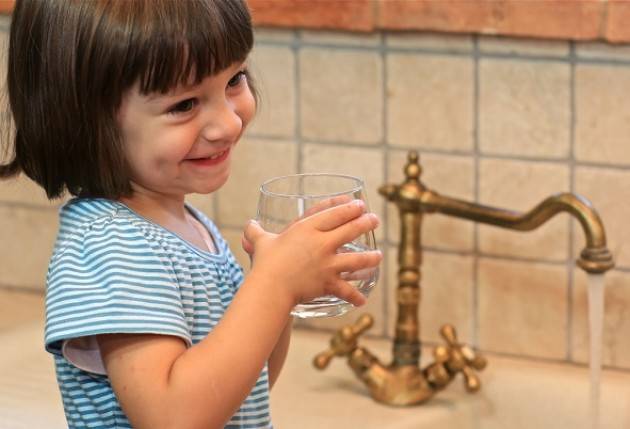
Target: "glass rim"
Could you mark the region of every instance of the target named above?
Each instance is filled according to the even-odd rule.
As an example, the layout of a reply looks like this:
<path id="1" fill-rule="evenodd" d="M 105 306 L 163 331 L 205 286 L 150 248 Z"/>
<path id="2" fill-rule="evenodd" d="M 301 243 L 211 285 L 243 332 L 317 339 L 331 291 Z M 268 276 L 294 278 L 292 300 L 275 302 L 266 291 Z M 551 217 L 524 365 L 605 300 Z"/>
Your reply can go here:
<path id="1" fill-rule="evenodd" d="M 333 197 L 350 193 L 353 193 L 364 188 L 364 184 L 363 180 L 355 176 L 343 174 L 329 173 L 298 173 L 274 177 L 263 182 L 260 186 L 260 192 L 264 195 L 285 198 L 293 198 L 312 199 L 324 197 Z M 268 185 L 278 181 L 291 178 L 308 177 L 325 177 L 323 176 L 349 179 L 355 181 L 355 186 L 343 191 L 308 195 L 291 193 L 277 192 L 267 189 Z"/>

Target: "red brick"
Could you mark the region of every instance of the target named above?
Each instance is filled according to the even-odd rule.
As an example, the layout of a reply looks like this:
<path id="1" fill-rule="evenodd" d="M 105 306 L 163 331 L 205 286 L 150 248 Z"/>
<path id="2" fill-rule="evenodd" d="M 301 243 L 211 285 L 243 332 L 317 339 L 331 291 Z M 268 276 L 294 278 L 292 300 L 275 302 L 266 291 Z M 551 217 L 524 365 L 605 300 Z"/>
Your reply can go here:
<path id="1" fill-rule="evenodd" d="M 321 29 L 334 29 L 356 31 L 371 31 L 375 29 L 374 22 L 374 0 L 249 0 L 248 3 L 250 7 L 255 25 L 262 26 Z"/>
<path id="2" fill-rule="evenodd" d="M 14 5 L 14 0 L 0 0 L 0 14 L 9 14 L 12 12 Z"/>
<path id="3" fill-rule="evenodd" d="M 610 0 L 608 4 L 606 26 L 604 36 L 609 42 L 630 42 L 630 1 L 626 0 Z"/>
<path id="4" fill-rule="evenodd" d="M 249 0 L 255 25 L 262 26 L 360 31 L 389 30 L 409 30 L 491 34 L 543 38 L 581 40 L 604 39 L 614 43 L 630 42 L 630 0 Z M 0 0 L 0 14 L 11 14 L 15 0 Z"/>
<path id="5" fill-rule="evenodd" d="M 399 30 L 428 30 L 450 32 L 479 33 L 543 38 L 589 40 L 598 38 L 601 33 L 601 23 L 605 4 L 599 0 L 381 0 L 378 4 L 377 26 L 384 29 Z"/>

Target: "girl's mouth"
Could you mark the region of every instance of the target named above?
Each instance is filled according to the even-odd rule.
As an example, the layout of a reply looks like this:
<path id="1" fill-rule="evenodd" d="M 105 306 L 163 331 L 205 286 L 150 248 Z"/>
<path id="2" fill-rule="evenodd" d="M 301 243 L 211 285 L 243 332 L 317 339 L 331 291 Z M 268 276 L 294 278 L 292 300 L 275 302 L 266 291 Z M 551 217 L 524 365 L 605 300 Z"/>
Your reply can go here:
<path id="1" fill-rule="evenodd" d="M 211 166 L 219 164 L 224 161 L 229 156 L 230 148 L 227 149 L 209 157 L 203 158 L 188 159 L 187 161 L 195 165 L 200 166 Z"/>

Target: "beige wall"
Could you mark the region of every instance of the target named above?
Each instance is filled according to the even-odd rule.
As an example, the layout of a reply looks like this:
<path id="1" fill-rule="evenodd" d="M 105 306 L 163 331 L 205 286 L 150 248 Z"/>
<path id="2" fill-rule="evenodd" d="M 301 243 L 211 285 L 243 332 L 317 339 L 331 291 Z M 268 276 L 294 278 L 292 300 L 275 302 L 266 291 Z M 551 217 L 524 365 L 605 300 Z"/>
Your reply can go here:
<path id="1" fill-rule="evenodd" d="M 193 197 L 222 227 L 245 267 L 248 263 L 239 246 L 241 227 L 255 212 L 258 184 L 269 177 L 296 172 L 327 171 L 359 175 L 366 180 L 371 207 L 384 221 L 376 236 L 386 256 L 381 279 L 366 308 L 377 317 L 373 335 L 392 336 L 395 317 L 396 252 L 399 230 L 397 214 L 375 191 L 383 182 L 400 182 L 407 149 L 420 151 L 424 184 L 443 194 L 517 210 L 527 210 L 549 194 L 562 191 L 579 192 L 591 200 L 603 218 L 617 266 L 607 277 L 604 359 L 608 366 L 630 369 L 630 91 L 630 47 L 585 43 L 530 41 L 482 37 L 406 34 L 349 35 L 334 33 L 259 30 L 252 63 L 262 98 L 259 116 L 237 149 L 232 179 L 217 195 Z M 574 268 L 573 259 L 584 242 L 579 229 L 567 216 L 559 216 L 533 233 L 515 233 L 433 215 L 425 219 L 421 338 L 437 342 L 439 325 L 449 321 L 457 326 L 461 339 L 488 351 L 546 359 L 584 362 L 588 360 L 585 275 Z M 55 234 L 57 205 L 46 202 L 41 192 L 25 180 L 0 184 L 0 287 L 43 290 L 46 263 Z M 359 313 L 355 312 L 341 318 L 298 324 L 328 330 L 353 320 Z"/>

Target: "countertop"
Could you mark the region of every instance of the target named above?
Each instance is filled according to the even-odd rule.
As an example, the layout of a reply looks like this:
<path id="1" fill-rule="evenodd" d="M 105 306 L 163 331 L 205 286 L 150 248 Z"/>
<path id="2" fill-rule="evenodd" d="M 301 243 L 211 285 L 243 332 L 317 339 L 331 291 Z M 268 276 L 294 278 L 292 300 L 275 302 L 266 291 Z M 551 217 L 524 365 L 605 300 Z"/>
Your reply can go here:
<path id="1" fill-rule="evenodd" d="M 586 429 L 590 429 L 589 374 L 587 367 L 558 363 L 542 362 L 489 355 L 487 368 L 480 373 L 482 389 L 474 394 L 466 393 L 461 376 L 426 403 L 411 407 L 392 407 L 375 402 L 347 364 L 345 358 L 335 358 L 323 372 L 316 369 L 311 365 L 312 357 L 326 348 L 331 335 L 313 331 L 295 330 L 286 364 L 281 375 L 272 392 L 272 416 L 277 429 L 297 428 L 304 429 L 378 429 L 412 429 L 433 427 L 459 429 Z M 605 370 L 602 376 L 601 429 L 626 429 L 630 427 L 630 373 Z M 360 343 L 386 364 L 391 360 L 391 341 L 361 338 Z M 430 350 L 424 350 L 423 356 L 431 357 Z"/>
<path id="2" fill-rule="evenodd" d="M 482 390 L 474 395 L 466 393 L 460 378 L 425 404 L 406 408 L 391 407 L 374 402 L 342 358 L 335 359 L 325 371 L 316 370 L 311 363 L 313 356 L 327 347 L 330 334 L 313 331 L 295 329 L 288 357 L 283 371 L 271 394 L 272 414 L 276 429 L 403 429 L 437 427 L 444 429 L 532 429 L 591 429 L 589 422 L 589 379 L 587 367 L 508 358 L 490 355 L 488 367 L 481 373 Z M 18 326 L 0 326 L 0 429 L 60 429 L 66 427 L 55 379 L 52 359 L 42 350 L 43 322 L 30 319 Z M 604 371 L 602 387 L 602 429 L 630 428 L 630 372 Z M 391 341 L 364 338 L 359 341 L 386 364 L 391 356 Z"/>

